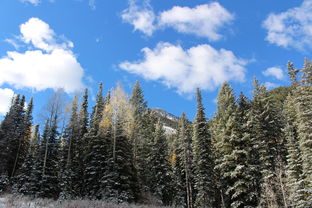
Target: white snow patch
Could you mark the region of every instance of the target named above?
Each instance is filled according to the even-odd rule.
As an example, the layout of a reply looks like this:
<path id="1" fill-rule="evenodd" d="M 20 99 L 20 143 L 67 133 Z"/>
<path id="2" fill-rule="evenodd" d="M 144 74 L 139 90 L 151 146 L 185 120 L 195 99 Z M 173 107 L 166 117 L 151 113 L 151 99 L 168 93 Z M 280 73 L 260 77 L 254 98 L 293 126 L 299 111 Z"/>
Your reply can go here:
<path id="1" fill-rule="evenodd" d="M 172 135 L 177 133 L 177 130 L 172 128 L 168 126 L 163 126 L 164 131 L 165 129 L 165 134 L 168 135 Z"/>

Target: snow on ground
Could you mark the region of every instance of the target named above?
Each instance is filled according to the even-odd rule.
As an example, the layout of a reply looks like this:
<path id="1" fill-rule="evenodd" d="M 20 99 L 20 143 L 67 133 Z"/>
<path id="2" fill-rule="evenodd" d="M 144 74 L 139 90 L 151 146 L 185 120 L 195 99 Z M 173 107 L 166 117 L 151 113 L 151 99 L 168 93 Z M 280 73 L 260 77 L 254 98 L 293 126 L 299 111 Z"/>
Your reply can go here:
<path id="1" fill-rule="evenodd" d="M 6 200 L 4 197 L 0 197 L 0 208 L 6 208 L 5 204 Z"/>
<path id="2" fill-rule="evenodd" d="M 89 207 L 96 208 L 165 208 L 165 207 L 150 205 L 144 205 L 122 204 L 115 204 L 110 202 L 91 200 L 73 200 L 57 201 L 50 199 L 39 199 L 41 198 L 35 199 L 16 195 L 8 194 L 9 195 L 4 195 L 0 196 L 0 208 L 74 208 L 72 207 L 79 208 L 91 208 Z"/>
<path id="3" fill-rule="evenodd" d="M 168 135 L 172 135 L 177 133 L 177 130 L 172 128 L 168 126 L 163 126 L 164 130 L 165 130 L 165 134 Z"/>

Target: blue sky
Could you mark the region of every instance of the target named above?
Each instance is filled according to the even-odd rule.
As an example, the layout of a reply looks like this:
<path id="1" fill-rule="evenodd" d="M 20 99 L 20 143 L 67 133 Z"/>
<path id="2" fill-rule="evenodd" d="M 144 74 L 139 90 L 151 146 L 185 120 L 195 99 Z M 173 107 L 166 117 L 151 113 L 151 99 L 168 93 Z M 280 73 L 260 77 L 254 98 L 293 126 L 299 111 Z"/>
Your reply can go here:
<path id="1" fill-rule="evenodd" d="M 292 61 L 298 68 L 302 66 L 304 57 L 308 57 L 312 47 L 312 0 L 270 0 L 255 1 L 237 0 L 233 1 L 225 0 L 216 1 L 198 0 L 194 1 L 184 0 L 117 0 L 113 1 L 101 0 L 0 0 L 0 116 L 4 114 L 10 99 L 15 94 L 19 93 L 35 97 L 35 118 L 54 89 L 63 88 L 69 98 L 87 86 L 91 92 L 91 98 L 95 96 L 99 81 L 103 82 L 105 92 L 116 85 L 119 80 L 129 94 L 135 81 L 139 79 L 149 106 L 162 108 L 176 115 L 185 111 L 190 119 L 194 119 L 195 109 L 194 89 L 199 86 L 202 90 L 205 108 L 209 117 L 213 116 L 218 89 L 223 81 L 229 81 L 237 94 L 241 91 L 251 97 L 253 75 L 269 88 L 288 85 L 286 66 L 288 60 Z"/>

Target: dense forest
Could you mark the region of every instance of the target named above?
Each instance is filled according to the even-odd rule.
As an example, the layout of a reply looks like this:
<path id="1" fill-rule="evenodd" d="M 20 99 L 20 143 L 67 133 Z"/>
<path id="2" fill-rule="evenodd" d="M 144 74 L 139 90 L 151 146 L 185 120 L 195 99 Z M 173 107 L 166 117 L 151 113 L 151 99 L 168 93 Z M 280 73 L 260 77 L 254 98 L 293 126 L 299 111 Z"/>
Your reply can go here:
<path id="1" fill-rule="evenodd" d="M 12 101 L 11 106 L 0 125 L 0 192 L 17 193 L 34 197 L 60 199 L 75 199 L 82 198 L 106 200 L 118 203 L 159 204 L 175 207 L 239 208 L 248 207 L 312 207 L 312 62 L 306 59 L 301 70 L 296 69 L 290 61 L 288 65 L 288 73 L 292 84 L 288 87 L 281 87 L 269 91 L 254 78 L 253 99 L 249 99 L 241 92 L 237 98 L 230 85 L 225 82 L 220 88 L 217 101 L 217 111 L 214 117 L 208 120 L 205 115 L 200 89 L 196 90 L 197 102 L 197 111 L 194 121 L 189 121 L 183 112 L 179 119 L 158 110 L 150 109 L 144 99 L 143 92 L 138 82 L 134 85 L 132 93 L 129 98 L 119 85 L 105 96 L 100 83 L 95 105 L 89 115 L 88 108 L 88 89 L 80 100 L 76 95 L 72 102 L 68 120 L 62 117 L 63 108 L 58 93 L 48 102 L 44 126 L 34 125 L 32 114 L 34 104 L 31 98 L 27 103 L 24 96 L 16 95 Z M 174 129 L 169 134 L 166 129 Z"/>

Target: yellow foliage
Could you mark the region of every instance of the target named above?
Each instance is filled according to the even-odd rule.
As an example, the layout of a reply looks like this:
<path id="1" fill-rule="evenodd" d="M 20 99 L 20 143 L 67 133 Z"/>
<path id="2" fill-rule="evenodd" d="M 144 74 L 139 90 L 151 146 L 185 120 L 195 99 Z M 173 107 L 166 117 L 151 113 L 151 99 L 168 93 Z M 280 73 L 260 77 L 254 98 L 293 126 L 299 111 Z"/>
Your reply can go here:
<path id="1" fill-rule="evenodd" d="M 110 127 L 116 125 L 117 121 L 123 123 L 123 129 L 126 134 L 126 135 L 130 136 L 132 132 L 134 119 L 133 118 L 133 111 L 131 106 L 128 101 L 128 96 L 123 89 L 120 84 L 119 82 L 116 87 L 116 88 L 111 90 L 111 95 L 110 102 L 106 104 L 104 108 L 102 120 L 99 127 L 104 128 Z"/>
<path id="2" fill-rule="evenodd" d="M 170 157 L 169 160 L 169 162 L 171 166 L 176 162 L 177 156 L 174 152 Z"/>

